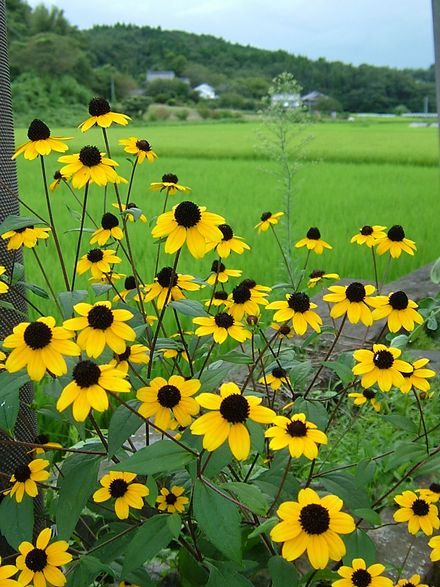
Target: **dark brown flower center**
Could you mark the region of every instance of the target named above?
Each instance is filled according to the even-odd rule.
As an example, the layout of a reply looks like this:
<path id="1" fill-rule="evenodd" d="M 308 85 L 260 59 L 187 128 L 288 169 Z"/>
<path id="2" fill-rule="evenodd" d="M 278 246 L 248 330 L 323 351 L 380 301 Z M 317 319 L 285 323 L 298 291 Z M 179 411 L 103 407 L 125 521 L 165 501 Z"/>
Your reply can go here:
<path id="1" fill-rule="evenodd" d="M 291 294 L 288 300 L 288 306 L 296 312 L 300 313 L 304 313 L 310 309 L 310 300 L 308 295 L 304 293 L 300 292 L 296 292 Z"/>
<path id="2" fill-rule="evenodd" d="M 136 142 L 136 146 L 139 150 L 147 152 L 151 151 L 151 147 L 150 143 L 146 140 L 139 140 Z"/>
<path id="3" fill-rule="evenodd" d="M 395 311 L 396 310 L 403 310 L 407 308 L 408 306 L 409 301 L 407 295 L 402 291 L 392 293 L 389 297 L 389 303 Z"/>
<path id="4" fill-rule="evenodd" d="M 51 342 L 52 338 L 52 330 L 45 323 L 41 322 L 31 322 L 26 328 L 23 335 L 25 343 L 33 350 L 41 349 L 47 346 Z"/>
<path id="5" fill-rule="evenodd" d="M 127 346 L 124 352 L 120 354 L 117 355 L 117 357 L 120 362 L 128 360 L 131 354 L 131 347 L 129 347 Z"/>
<path id="6" fill-rule="evenodd" d="M 373 361 L 376 367 L 380 369 L 390 369 L 394 362 L 394 358 L 391 352 L 387 350 L 380 350 L 374 354 Z"/>
<path id="7" fill-rule="evenodd" d="M 85 360 L 79 362 L 73 369 L 72 375 L 75 382 L 82 389 L 91 387 L 96 384 L 98 384 L 101 373 L 99 366 L 94 362 L 89 360 Z"/>
<path id="8" fill-rule="evenodd" d="M 47 555 L 45 551 L 39 548 L 35 548 L 26 555 L 25 559 L 25 563 L 26 567 L 35 573 L 40 572 L 44 570 L 47 564 Z"/>
<path id="9" fill-rule="evenodd" d="M 435 493 L 440 493 L 440 484 L 433 482 L 435 483 L 431 483 L 429 487 L 430 490 Z"/>
<path id="10" fill-rule="evenodd" d="M 105 98 L 101 97 L 94 97 L 89 103 L 88 109 L 91 116 L 99 116 L 107 114 L 111 111 L 110 104 Z"/>
<path id="11" fill-rule="evenodd" d="M 174 271 L 172 267 L 163 267 L 160 271 L 156 276 L 158 282 L 163 288 L 167 288 L 176 287 L 178 280 L 178 274 Z"/>
<path id="12" fill-rule="evenodd" d="M 40 434 L 34 438 L 34 443 L 39 444 L 45 444 L 50 441 L 48 436 L 44 434 Z"/>
<path id="13" fill-rule="evenodd" d="M 124 284 L 125 289 L 130 290 L 136 289 L 136 281 L 133 275 L 132 275 L 130 276 L 129 276 L 125 279 Z"/>
<path id="14" fill-rule="evenodd" d="M 429 505 L 424 499 L 418 498 L 413 503 L 411 507 L 412 510 L 415 515 L 420 516 L 424 516 L 428 515 L 429 511 Z"/>
<path id="15" fill-rule="evenodd" d="M 280 367 L 274 367 L 276 368 L 272 369 L 272 375 L 277 378 L 284 378 L 288 375 L 287 374 L 286 370 Z"/>
<path id="16" fill-rule="evenodd" d="M 22 233 L 28 229 L 34 229 L 34 226 L 32 225 L 28 226 L 15 229 L 14 232 L 18 233 Z"/>
<path id="17" fill-rule="evenodd" d="M 89 326 L 95 329 L 105 330 L 110 327 L 114 320 L 114 317 L 111 309 L 106 306 L 100 304 L 93 307 L 89 312 L 87 316 Z"/>
<path id="18" fill-rule="evenodd" d="M 241 284 L 240 284 L 233 289 L 232 293 L 232 297 L 235 303 L 238 304 L 243 304 L 251 299 L 251 293 L 249 289 Z"/>
<path id="19" fill-rule="evenodd" d="M 29 126 L 27 134 L 28 138 L 32 141 L 45 140 L 50 137 L 50 130 L 48 126 L 42 121 L 38 119 L 34 119 Z"/>
<path id="20" fill-rule="evenodd" d="M 288 434 L 293 437 L 303 437 L 307 435 L 307 427 L 305 423 L 299 420 L 294 420 L 287 425 L 286 428 Z"/>
<path id="21" fill-rule="evenodd" d="M 181 395 L 180 391 L 176 386 L 172 385 L 166 385 L 161 387 L 158 393 L 158 401 L 161 406 L 168 408 L 173 408 L 179 403 L 181 399 Z"/>
<path id="22" fill-rule="evenodd" d="M 325 273 L 325 271 L 323 270 L 313 270 L 309 277 L 312 279 L 321 278 L 322 278 Z"/>
<path id="23" fill-rule="evenodd" d="M 173 505 L 175 504 L 177 500 L 177 496 L 172 493 L 170 493 L 165 496 L 165 500 L 168 505 Z"/>
<path id="24" fill-rule="evenodd" d="M 122 479 L 114 479 L 110 484 L 109 489 L 110 495 L 114 498 L 118 498 L 123 497 L 126 493 L 128 489 L 129 484 L 124 480 Z"/>
<path id="25" fill-rule="evenodd" d="M 127 204 L 126 209 L 128 209 L 137 208 L 137 204 L 132 202 L 131 202 Z"/>
<path id="26" fill-rule="evenodd" d="M 368 585 L 370 585 L 372 578 L 370 574 L 367 570 L 363 569 L 358 569 L 353 572 L 351 579 L 352 582 L 355 587 L 368 587 Z"/>
<path id="27" fill-rule="evenodd" d="M 290 334 L 291 330 L 291 328 L 287 325 L 282 325 L 279 329 L 279 333 L 282 335 L 286 336 Z"/>
<path id="28" fill-rule="evenodd" d="M 58 170 L 54 172 L 53 178 L 54 180 L 58 180 L 62 179 L 62 176 L 60 171 Z"/>
<path id="29" fill-rule="evenodd" d="M 170 173 L 168 174 L 164 174 L 162 177 L 162 182 L 166 183 L 170 183 L 177 184 L 178 182 L 178 177 L 174 174 Z"/>
<path id="30" fill-rule="evenodd" d="M 227 241 L 232 239 L 233 237 L 233 231 L 229 224 L 222 224 L 218 226 L 219 230 L 221 231 L 223 235 L 223 239 L 221 240 Z"/>
<path id="31" fill-rule="evenodd" d="M 361 228 L 360 233 L 365 236 L 368 236 L 372 234 L 373 233 L 373 229 L 372 226 L 366 225 Z"/>
<path id="32" fill-rule="evenodd" d="M 261 221 L 267 221 L 272 215 L 272 213 L 270 212 L 263 212 L 261 216 Z"/>
<path id="33" fill-rule="evenodd" d="M 188 201 L 183 201 L 175 208 L 174 213 L 174 217 L 177 223 L 185 228 L 190 228 L 197 225 L 201 219 L 201 212 L 199 208 L 195 203 Z"/>
<path id="34" fill-rule="evenodd" d="M 362 393 L 364 397 L 368 400 L 369 400 L 373 399 L 376 395 L 376 394 L 373 390 L 369 389 L 365 389 Z"/>
<path id="35" fill-rule="evenodd" d="M 86 146 L 81 149 L 79 155 L 79 159 L 84 166 L 92 167 L 101 164 L 101 156 L 100 152 L 98 148 L 94 146 Z"/>
<path id="36" fill-rule="evenodd" d="M 310 227 L 306 235 L 308 239 L 313 240 L 318 240 L 321 238 L 321 234 L 318 228 L 316 227 Z"/>
<path id="37" fill-rule="evenodd" d="M 326 532 L 329 528 L 330 518 L 328 510 L 320 504 L 309 504 L 301 508 L 299 519 L 301 526 L 306 533 L 310 535 L 318 535 Z"/>
<path id="38" fill-rule="evenodd" d="M 257 285 L 255 281 L 251 279 L 244 279 L 239 285 L 243 287 L 245 287 L 249 289 L 252 289 Z"/>
<path id="39" fill-rule="evenodd" d="M 403 228 L 399 225 L 393 225 L 388 231 L 387 235 L 389 240 L 396 242 L 398 242 L 402 241 L 405 237 L 405 233 Z"/>
<path id="40" fill-rule="evenodd" d="M 345 294 L 348 300 L 353 303 L 358 303 L 363 301 L 366 295 L 366 291 L 364 285 L 358 282 L 354 282 L 347 286 Z"/>
<path id="41" fill-rule="evenodd" d="M 226 268 L 225 265 L 217 260 L 214 260 L 211 267 L 211 272 L 218 273 L 224 272 Z"/>
<path id="42" fill-rule="evenodd" d="M 102 217 L 101 222 L 102 229 L 110 230 L 116 227 L 119 225 L 119 221 L 117 217 L 111 213 L 106 212 Z"/>
<path id="43" fill-rule="evenodd" d="M 221 291 L 216 291 L 214 295 L 214 299 L 226 300 L 228 297 L 228 295 L 226 291 L 223 291 L 219 290 Z"/>
<path id="44" fill-rule="evenodd" d="M 100 249 L 91 249 L 87 254 L 87 258 L 90 262 L 95 263 L 99 262 L 100 261 L 104 258 L 104 254 L 102 250 Z"/>
<path id="45" fill-rule="evenodd" d="M 215 316 L 214 321 L 215 319 L 215 324 L 219 327 L 227 329 L 234 325 L 234 321 L 233 317 L 225 312 L 220 312 Z"/>
<path id="46" fill-rule="evenodd" d="M 14 471 L 14 476 L 16 481 L 19 482 L 23 483 L 29 479 L 31 478 L 31 470 L 27 464 L 25 464 L 18 466 Z"/>
<path id="47" fill-rule="evenodd" d="M 222 400 L 220 407 L 220 412 L 224 419 L 233 424 L 246 422 L 247 418 L 248 418 L 250 409 L 249 404 L 245 397 L 240 394 L 232 394 Z"/>

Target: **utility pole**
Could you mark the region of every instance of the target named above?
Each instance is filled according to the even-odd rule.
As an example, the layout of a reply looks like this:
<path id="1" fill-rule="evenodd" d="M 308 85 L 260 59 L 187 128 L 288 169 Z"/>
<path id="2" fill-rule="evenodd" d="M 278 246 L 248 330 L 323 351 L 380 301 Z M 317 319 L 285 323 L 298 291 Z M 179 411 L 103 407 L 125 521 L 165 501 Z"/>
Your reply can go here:
<path id="1" fill-rule="evenodd" d="M 436 90 L 437 120 L 438 124 L 440 119 L 440 0 L 432 0 L 432 15 L 433 21 L 434 43 L 435 70 Z M 439 150 L 440 148 L 440 123 L 438 127 L 439 145 Z M 440 151 L 439 152 L 439 158 L 440 156 Z"/>

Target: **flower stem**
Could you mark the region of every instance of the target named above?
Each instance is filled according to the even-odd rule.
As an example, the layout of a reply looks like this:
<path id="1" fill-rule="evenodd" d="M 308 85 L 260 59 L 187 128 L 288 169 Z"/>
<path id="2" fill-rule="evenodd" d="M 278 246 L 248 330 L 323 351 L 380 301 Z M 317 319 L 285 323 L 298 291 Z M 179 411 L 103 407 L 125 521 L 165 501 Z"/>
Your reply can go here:
<path id="1" fill-rule="evenodd" d="M 87 182 L 85 186 L 84 198 L 83 201 L 81 218 L 79 235 L 78 237 L 74 263 L 73 267 L 73 271 L 71 284 L 70 291 L 74 290 L 75 281 L 76 277 L 77 266 L 81 244 L 83 230 L 84 228 L 84 224 L 87 205 L 88 192 L 89 188 L 89 182 Z"/>
<path id="2" fill-rule="evenodd" d="M 374 247 L 371 247 L 373 263 L 374 270 L 374 274 L 376 289 L 377 291 L 379 288 L 378 276 L 377 267 L 376 256 Z"/>
<path id="3" fill-rule="evenodd" d="M 284 473 L 282 478 L 276 495 L 267 513 L 268 518 L 269 517 L 279 498 L 282 492 L 284 485 L 286 481 L 290 466 L 292 458 L 290 454 L 285 468 Z"/>
<path id="4" fill-rule="evenodd" d="M 292 275 L 290 266 L 287 259 L 281 243 L 275 230 L 274 226 L 271 224 L 270 226 L 271 228 L 279 248 L 282 255 L 285 266 L 288 273 L 289 277 L 292 287 L 296 287 L 294 285 L 294 280 Z"/>
<path id="5" fill-rule="evenodd" d="M 47 285 L 49 290 L 56 305 L 60 313 L 61 317 L 63 316 L 63 312 L 60 304 L 55 292 L 42 264 L 34 247 L 32 250 L 33 252 L 38 265 Z"/>

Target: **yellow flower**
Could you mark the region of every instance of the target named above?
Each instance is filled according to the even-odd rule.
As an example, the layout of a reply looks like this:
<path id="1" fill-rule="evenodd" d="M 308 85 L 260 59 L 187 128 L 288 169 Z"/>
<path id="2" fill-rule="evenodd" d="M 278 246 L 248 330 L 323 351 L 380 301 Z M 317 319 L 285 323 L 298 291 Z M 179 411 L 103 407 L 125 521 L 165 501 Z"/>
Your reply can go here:
<path id="1" fill-rule="evenodd" d="M 354 375 L 359 375 L 362 377 L 361 382 L 362 387 L 368 388 L 377 383 L 382 391 L 388 392 L 393 385 L 400 389 L 404 382 L 404 378 L 402 373 L 413 371 L 411 365 L 404 361 L 400 360 L 401 350 L 393 347 L 387 347 L 382 344 L 375 344 L 372 351 L 365 349 L 356 350 L 353 354 L 354 358 L 358 362 L 352 369 Z"/>
<path id="2" fill-rule="evenodd" d="M 287 324 L 281 324 L 281 325 L 275 322 L 273 322 L 270 327 L 274 330 L 277 331 L 278 337 L 282 339 L 288 339 L 293 337 L 295 333 L 294 329 Z"/>
<path id="3" fill-rule="evenodd" d="M 174 195 L 177 191 L 184 193 L 189 193 L 192 191 L 189 187 L 178 184 L 178 178 L 175 174 L 169 173 L 162 175 L 162 182 L 154 182 L 150 184 L 150 191 L 166 191 L 167 196 L 170 195 Z"/>
<path id="4" fill-rule="evenodd" d="M 126 205 L 124 204 L 119 205 L 118 203 L 113 203 L 112 206 L 116 208 L 123 213 L 126 209 L 127 210 L 135 208 L 135 209 L 139 209 L 137 205 L 135 203 L 131 202 Z M 133 213 L 127 213 L 123 215 L 127 218 L 128 222 L 134 222 L 136 219 Z M 138 216 L 138 220 L 144 223 L 147 223 L 147 217 L 143 213 Z"/>
<path id="5" fill-rule="evenodd" d="M 335 303 L 330 312 L 331 318 L 338 318 L 347 313 L 348 320 L 354 325 L 360 321 L 366 326 L 371 326 L 373 323 L 373 315 L 371 310 L 368 306 L 372 306 L 373 302 L 370 296 L 375 292 L 375 287 L 371 285 L 364 285 L 358 282 L 354 282 L 346 286 L 331 286 L 328 288 L 331 293 L 323 296 L 323 301 Z"/>
<path id="6" fill-rule="evenodd" d="M 212 334 L 215 342 L 221 344 L 226 340 L 228 336 L 239 342 L 243 342 L 247 339 L 251 338 L 251 333 L 245 329 L 243 324 L 237 321 L 229 314 L 225 312 L 220 312 L 214 316 L 193 318 L 193 323 L 199 325 L 195 332 L 196 336 L 206 336 Z"/>
<path id="7" fill-rule="evenodd" d="M 3 362 L 6 358 L 6 354 L 1 351 L 0 352 L 0 370 L 3 369 L 5 369 L 5 366 Z"/>
<path id="8" fill-rule="evenodd" d="M 384 565 L 380 564 L 374 564 L 367 567 L 366 563 L 362 558 L 357 558 L 352 560 L 351 566 L 341 566 L 337 571 L 339 575 L 343 578 L 333 582 L 331 587 L 393 587 L 393 581 L 381 575 L 385 569 Z"/>
<path id="9" fill-rule="evenodd" d="M 131 363 L 136 364 L 148 364 L 150 360 L 149 353 L 149 349 L 145 346 L 141 344 L 135 344 L 131 346 L 127 346 L 124 352 L 116 355 L 114 359 L 109 364 L 120 370 L 127 374 Z"/>
<path id="10" fill-rule="evenodd" d="M 373 390 L 369 389 L 363 389 L 362 393 L 352 392 L 347 395 L 354 400 L 353 404 L 357 406 L 361 406 L 369 402 L 370 402 L 373 408 L 377 412 L 379 412 L 381 408 L 380 403 L 376 399 L 376 394 Z"/>
<path id="11" fill-rule="evenodd" d="M 126 375 L 123 371 L 114 368 L 110 365 L 97 365 L 95 362 L 88 360 L 78 362 L 73 369 L 72 375 L 73 379 L 63 390 L 56 404 L 56 409 L 60 412 L 64 411 L 69 405 L 73 404 L 73 416 L 76 421 L 83 422 L 89 414 L 92 408 L 99 412 L 107 411 L 109 403 L 106 390 L 119 393 L 129 392 L 131 387 L 130 383 L 124 379 Z"/>
<path id="12" fill-rule="evenodd" d="M 276 414 L 270 409 L 260 405 L 263 399 L 249 395 L 245 396 L 241 394 L 238 386 L 233 382 L 221 384 L 220 395 L 209 393 L 202 393 L 196 398 L 198 403 L 204 408 L 212 411 L 199 417 L 191 426 L 191 432 L 195 435 L 203 435 L 203 448 L 210 452 L 214 451 L 218 448 L 227 440 L 231 451 L 237 460 L 246 460 L 250 451 L 250 436 L 246 424 L 248 419 L 260 423 L 267 424 L 272 422 Z"/>
<path id="13" fill-rule="evenodd" d="M 327 565 L 329 559 L 338 561 L 346 554 L 346 548 L 339 534 L 349 534 L 355 530 L 355 524 L 353 518 L 349 515 L 340 511 L 343 506 L 342 500 L 334 495 L 328 495 L 321 499 L 313 489 L 307 488 L 299 491 L 298 502 L 288 501 L 281 504 L 277 511 L 277 516 L 283 520 L 273 528 L 270 534 L 273 541 L 283 543 L 282 550 L 282 555 L 287 561 L 297 560 L 306 550 L 311 565 L 316 569 L 324 569 Z"/>
<path id="14" fill-rule="evenodd" d="M 394 501 L 401 507 L 395 512 L 393 517 L 396 522 L 408 522 L 408 532 L 415 535 L 420 530 L 426 535 L 432 535 L 434 529 L 438 529 L 440 525 L 437 506 L 429 501 L 418 496 L 412 491 L 407 490 L 401 494 L 394 497 Z"/>
<path id="15" fill-rule="evenodd" d="M 274 367 L 269 374 L 266 374 L 258 380 L 261 383 L 268 385 L 275 391 L 279 389 L 283 384 L 291 384 L 286 370 L 280 367 Z"/>
<path id="16" fill-rule="evenodd" d="M 402 579 L 397 582 L 396 587 L 428 587 L 428 585 L 420 583 L 420 576 L 416 574 L 417 575 L 413 575 L 410 579 Z"/>
<path id="17" fill-rule="evenodd" d="M 18 579 L 20 585 L 25 586 L 31 583 L 35 586 L 41 587 L 52 586 L 52 585 L 61 587 L 65 585 L 67 579 L 59 568 L 71 562 L 73 557 L 67 550 L 69 546 L 67 542 L 63 540 L 56 541 L 49 544 L 52 532 L 50 528 L 46 528 L 39 533 L 34 547 L 32 543 L 25 541 L 20 544 L 18 548 L 20 554 L 16 560 L 16 565 L 20 573 Z"/>
<path id="18" fill-rule="evenodd" d="M 140 414 L 146 418 L 154 417 L 154 424 L 163 430 L 169 429 L 173 417 L 182 426 L 188 426 L 192 421 L 192 416 L 196 415 L 199 411 L 199 405 L 192 396 L 200 389 L 201 385 L 200 381 L 196 379 L 185 380 L 182 376 L 172 375 L 168 381 L 162 377 L 157 377 L 151 380 L 149 386 L 139 388 L 137 392 L 137 398 L 142 402 L 138 410 Z"/>
<path id="19" fill-rule="evenodd" d="M 257 290 L 255 281 L 247 279 L 243 281 L 233 289 L 226 303 L 228 313 L 232 315 L 235 320 L 240 320 L 246 316 L 259 316 L 260 314 L 259 304 L 266 306 L 268 302 L 266 298 L 267 292 Z"/>
<path id="20" fill-rule="evenodd" d="M 123 236 L 123 231 L 119 226 L 119 222 L 118 218 L 114 215 L 110 213 L 106 213 L 102 216 L 101 223 L 101 228 L 97 229 L 93 234 L 90 240 L 90 244 L 96 243 L 100 246 L 104 246 L 111 237 L 117 240 L 122 240 Z"/>
<path id="21" fill-rule="evenodd" d="M 308 231 L 305 238 L 301 239 L 295 244 L 295 248 L 300 248 L 306 246 L 309 251 L 312 251 L 319 255 L 323 253 L 324 249 L 332 249 L 333 247 L 323 240 L 321 238 L 321 233 L 317 227 L 311 227 Z"/>
<path id="22" fill-rule="evenodd" d="M 335 273 L 327 273 L 322 270 L 315 270 L 309 275 L 309 279 L 307 287 L 310 288 L 314 288 L 321 280 L 326 279 L 332 279 L 339 280 L 340 276 Z"/>
<path id="23" fill-rule="evenodd" d="M 18 250 L 21 246 L 25 246 L 27 248 L 32 248 L 36 246 L 39 238 L 40 239 L 44 240 L 49 238 L 49 233 L 51 229 L 47 227 L 42 227 L 26 226 L 28 227 L 19 228 L 5 232 L 1 236 L 3 240 L 9 240 L 7 246 L 7 250 Z"/>
<path id="24" fill-rule="evenodd" d="M 9 285 L 5 282 L 0 279 L 0 295 L 6 293 L 9 289 Z M 4 274 L 6 272 L 6 268 L 4 266 L 0 265 L 0 276 Z"/>
<path id="25" fill-rule="evenodd" d="M 87 254 L 81 257 L 77 264 L 77 272 L 81 275 L 90 269 L 92 276 L 97 279 L 101 279 L 103 273 L 107 274 L 112 272 L 111 264 L 121 263 L 121 259 L 116 255 L 114 250 L 106 249 L 91 249 Z"/>
<path id="26" fill-rule="evenodd" d="M 117 174 L 114 167 L 118 166 L 118 163 L 107 157 L 105 153 L 101 153 L 97 147 L 88 145 L 82 148 L 80 153 L 62 156 L 57 161 L 68 164 L 61 168 L 60 173 L 68 179 L 71 179 L 73 187 L 80 189 L 88 183 L 95 183 L 100 186 L 105 186 L 109 183 L 127 183 L 127 180 Z"/>
<path id="27" fill-rule="evenodd" d="M 404 377 L 404 381 L 400 388 L 401 393 L 408 393 L 413 389 L 417 389 L 423 392 L 427 392 L 430 388 L 430 383 L 426 380 L 435 376 L 436 372 L 430 369 L 425 368 L 430 359 L 422 358 L 413 362 L 410 366 L 412 367 L 412 371 L 401 373 Z"/>
<path id="28" fill-rule="evenodd" d="M 182 348 L 176 349 L 159 349 L 159 352 L 161 352 L 164 359 L 177 359 L 181 356 L 185 361 L 189 363 L 189 358 L 187 353 L 183 347 Z"/>
<path id="29" fill-rule="evenodd" d="M 151 149 L 150 143 L 146 140 L 135 137 L 131 137 L 127 139 L 121 139 L 117 142 L 124 146 L 124 151 L 128 153 L 136 155 L 138 164 L 142 164 L 146 160 L 150 163 L 152 163 L 158 158 L 156 153 Z"/>
<path id="30" fill-rule="evenodd" d="M 217 260 L 212 263 L 211 270 L 211 275 L 205 281 L 212 286 L 217 282 L 222 283 L 226 283 L 230 277 L 240 277 L 242 274 L 242 270 L 228 269 L 225 266 L 225 265 Z"/>
<path id="31" fill-rule="evenodd" d="M 39 156 L 44 156 L 49 154 L 53 151 L 60 152 L 64 152 L 68 150 L 68 146 L 62 141 L 67 140 L 73 137 L 55 137 L 51 136 L 49 127 L 42 121 L 38 119 L 34 119 L 29 126 L 27 134 L 29 139 L 29 141 L 18 147 L 11 159 L 15 159 L 21 154 L 23 154 L 25 159 L 29 160 L 33 160 Z"/>
<path id="32" fill-rule="evenodd" d="M 211 298 L 205 300 L 205 306 L 210 307 L 210 306 L 219 307 L 223 305 L 226 306 L 227 304 L 228 297 L 228 293 L 226 291 L 222 290 L 218 290 L 214 292 L 214 295 L 211 301 Z"/>
<path id="33" fill-rule="evenodd" d="M 387 318 L 388 329 L 393 333 L 397 332 L 402 328 L 408 331 L 412 331 L 415 327 L 415 323 L 422 324 L 424 320 L 420 313 L 415 310 L 419 306 L 412 300 L 408 299 L 407 295 L 402 291 L 398 291 L 385 296 L 378 296 L 370 300 L 369 304 L 375 308 L 373 311 L 373 320 L 379 320 L 383 318 Z"/>
<path id="34" fill-rule="evenodd" d="M 318 444 L 327 444 L 328 440 L 326 434 L 318 429 L 317 425 L 311 422 L 307 421 L 304 413 L 298 413 L 289 418 L 282 416 L 276 416 L 273 421 L 273 426 L 265 432 L 265 436 L 271 439 L 269 446 L 272 450 L 280 450 L 288 447 L 290 454 L 293 458 L 298 458 L 302 455 L 311 460 L 317 459 L 318 453 Z"/>
<path id="35" fill-rule="evenodd" d="M 130 117 L 124 114 L 112 112 L 108 101 L 101 97 L 94 97 L 89 103 L 88 111 L 91 116 L 79 125 L 81 132 L 85 132 L 95 125 L 97 125 L 103 128 L 108 128 L 113 122 L 120 125 L 125 126 L 129 123 Z"/>
<path id="36" fill-rule="evenodd" d="M 49 186 L 50 191 L 54 192 L 59 186 L 62 180 L 66 182 L 66 178 L 62 176 L 59 170 L 58 170 L 54 173 L 53 180 Z"/>
<path id="37" fill-rule="evenodd" d="M 439 536 L 432 537 L 428 543 L 428 544 L 432 550 L 430 557 L 431 561 L 435 562 L 440 560 L 440 534 Z"/>
<path id="38" fill-rule="evenodd" d="M 356 243 L 360 245 L 366 244 L 370 248 L 377 244 L 378 240 L 386 237 L 386 233 L 382 231 L 387 229 L 385 226 L 375 225 L 372 226 L 366 225 L 360 229 L 358 234 L 354 235 L 351 239 L 350 243 Z"/>
<path id="39" fill-rule="evenodd" d="M 42 434 L 35 437 L 33 443 L 43 445 L 37 449 L 37 447 L 33 448 L 30 452 L 34 453 L 37 455 L 44 454 L 46 449 L 53 449 L 62 448 L 61 444 L 54 442 L 50 442 L 48 436 Z"/>
<path id="40" fill-rule="evenodd" d="M 73 336 L 66 328 L 55 326 L 55 319 L 50 316 L 38 318 L 34 323 L 24 322 L 14 327 L 12 334 L 6 337 L 3 343 L 4 348 L 13 349 L 6 361 L 5 366 L 9 373 L 14 373 L 25 367 L 31 379 L 35 381 L 40 381 L 47 371 L 59 376 L 67 374 L 67 365 L 63 356 L 77 356 L 81 353 L 79 346 L 69 339 Z"/>
<path id="41" fill-rule="evenodd" d="M 437 503 L 440 499 L 440 483 L 432 483 L 428 488 L 417 489 L 415 493 L 418 493 L 420 497 L 432 503 Z"/>
<path id="42" fill-rule="evenodd" d="M 118 587 L 140 587 L 139 585 L 131 583 L 129 583 L 125 581 L 121 581 Z"/>
<path id="43" fill-rule="evenodd" d="M 174 271 L 172 267 L 163 267 L 155 277 L 155 282 L 145 286 L 145 292 L 144 301 L 148 302 L 156 299 L 158 309 L 161 310 L 165 304 L 165 300 L 168 303 L 174 300 L 186 299 L 183 291 L 196 291 L 200 289 L 200 285 L 194 282 L 194 277 L 190 275 L 178 274 Z"/>
<path id="44" fill-rule="evenodd" d="M 265 309 L 277 310 L 273 317 L 276 322 L 286 322 L 291 320 L 292 326 L 296 333 L 301 336 L 306 332 L 309 326 L 319 333 L 321 331 L 322 319 L 316 312 L 311 311 L 318 306 L 311 302 L 307 294 L 299 292 L 295 292 L 291 294 L 286 294 L 286 301 L 277 301 L 269 303 Z"/>
<path id="45" fill-rule="evenodd" d="M 126 341 L 134 341 L 136 337 L 135 331 L 128 325 L 124 323 L 134 317 L 130 311 L 123 309 L 112 309 L 112 303 L 109 301 L 101 301 L 93 305 L 86 303 L 75 304 L 74 309 L 79 316 L 65 321 L 64 326 L 67 330 L 80 331 L 77 340 L 79 347 L 86 352 L 89 357 L 99 357 L 103 351 L 106 344 L 110 347 L 112 351 L 118 354 L 122 354 L 126 348 Z"/>
<path id="46" fill-rule="evenodd" d="M 4 495 L 10 495 L 11 498 L 15 496 L 17 503 L 21 503 L 25 494 L 26 494 L 33 498 L 38 495 L 38 489 L 37 482 L 45 481 L 49 478 L 50 473 L 44 469 L 49 466 L 49 461 L 42 459 L 34 459 L 28 463 L 17 466 L 9 481 L 14 484 L 11 488 L 4 491 Z"/>
<path id="47" fill-rule="evenodd" d="M 284 214 L 283 212 L 278 212 L 273 214 L 270 212 L 264 212 L 261 216 L 261 220 L 254 228 L 258 228 L 258 233 L 265 232 L 273 225 L 278 224 L 279 220 Z"/>
<path id="48" fill-rule="evenodd" d="M 377 251 L 378 255 L 382 255 L 388 251 L 389 251 L 392 258 L 399 258 L 402 252 L 403 251 L 413 256 L 416 249 L 415 242 L 406 238 L 404 229 L 399 225 L 393 225 L 388 231 L 386 236 L 377 241 Z"/>
<path id="49" fill-rule="evenodd" d="M 156 226 L 152 229 L 152 234 L 154 238 L 158 238 L 167 237 L 165 245 L 165 252 L 171 254 L 181 249 L 185 242 L 186 242 L 191 255 L 196 258 L 202 258 L 206 252 L 206 241 L 220 240 L 222 236 L 222 232 L 218 229 L 218 225 L 224 222 L 224 218 L 214 213 L 206 212 L 206 208 L 197 206 L 194 202 L 185 201 L 173 207 L 172 211 L 161 214 L 158 218 Z"/>
<path id="50" fill-rule="evenodd" d="M 127 519 L 129 515 L 129 507 L 136 509 L 142 509 L 144 503 L 142 498 L 149 495 L 149 490 L 145 485 L 133 482 L 136 478 L 136 474 L 128 472 L 117 472 L 111 471 L 100 479 L 101 488 L 95 491 L 93 495 L 93 500 L 97 503 L 101 503 L 114 498 L 116 503 L 114 504 L 116 516 L 120 519 Z"/>
<path id="51" fill-rule="evenodd" d="M 14 565 L 1 565 L 1 558 L 0 556 L 0 587 L 20 587 L 20 583 L 10 577 L 14 576 L 17 572 L 17 567 Z"/>
<path id="52" fill-rule="evenodd" d="M 170 490 L 164 487 L 160 491 L 160 495 L 157 497 L 156 502 L 158 504 L 158 509 L 162 511 L 166 511 L 169 513 L 183 513 L 185 509 L 185 505 L 189 503 L 189 499 L 181 494 L 185 493 L 184 492 L 184 487 L 178 486 L 172 486 Z"/>
<path id="53" fill-rule="evenodd" d="M 231 227 L 227 224 L 222 224 L 218 226 L 223 236 L 221 240 L 216 242 L 207 243 L 207 251 L 215 249 L 220 258 L 227 258 L 231 252 L 234 252 L 241 255 L 245 250 L 250 250 L 250 247 L 243 241 L 242 237 L 235 236 Z"/>

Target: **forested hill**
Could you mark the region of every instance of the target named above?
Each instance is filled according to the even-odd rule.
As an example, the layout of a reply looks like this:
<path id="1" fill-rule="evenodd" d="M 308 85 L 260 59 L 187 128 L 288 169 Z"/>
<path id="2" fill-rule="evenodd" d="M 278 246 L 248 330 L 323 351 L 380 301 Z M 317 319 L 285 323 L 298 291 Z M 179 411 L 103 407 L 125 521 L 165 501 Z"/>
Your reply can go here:
<path id="1" fill-rule="evenodd" d="M 213 85 L 219 97 L 218 104 L 222 107 L 257 109 L 260 98 L 266 93 L 272 78 L 283 71 L 293 73 L 306 92 L 317 91 L 330 97 L 335 108 L 349 112 L 391 112 L 398 108 L 421 112 L 426 96 L 431 109 L 435 106 L 434 67 L 424 70 L 402 70 L 366 65 L 356 66 L 320 59 L 315 61 L 283 51 L 269 51 L 227 42 L 217 37 L 132 25 L 96 26 L 88 30 L 79 30 L 68 22 L 61 10 L 55 7 L 49 9 L 42 5 L 32 8 L 23 0 L 6 0 L 9 33 L 11 70 L 15 111 L 19 118 L 37 108 L 49 110 L 61 120 L 65 119 L 67 108 L 71 111 L 83 104 L 91 94 L 100 94 L 129 107 L 136 93 L 139 103 L 144 99 L 179 104 L 192 104 L 198 99 L 190 89 L 203 82 Z M 174 80 L 168 84 L 146 84 L 146 70 L 173 70 L 177 76 L 189 79 L 190 85 Z"/>

